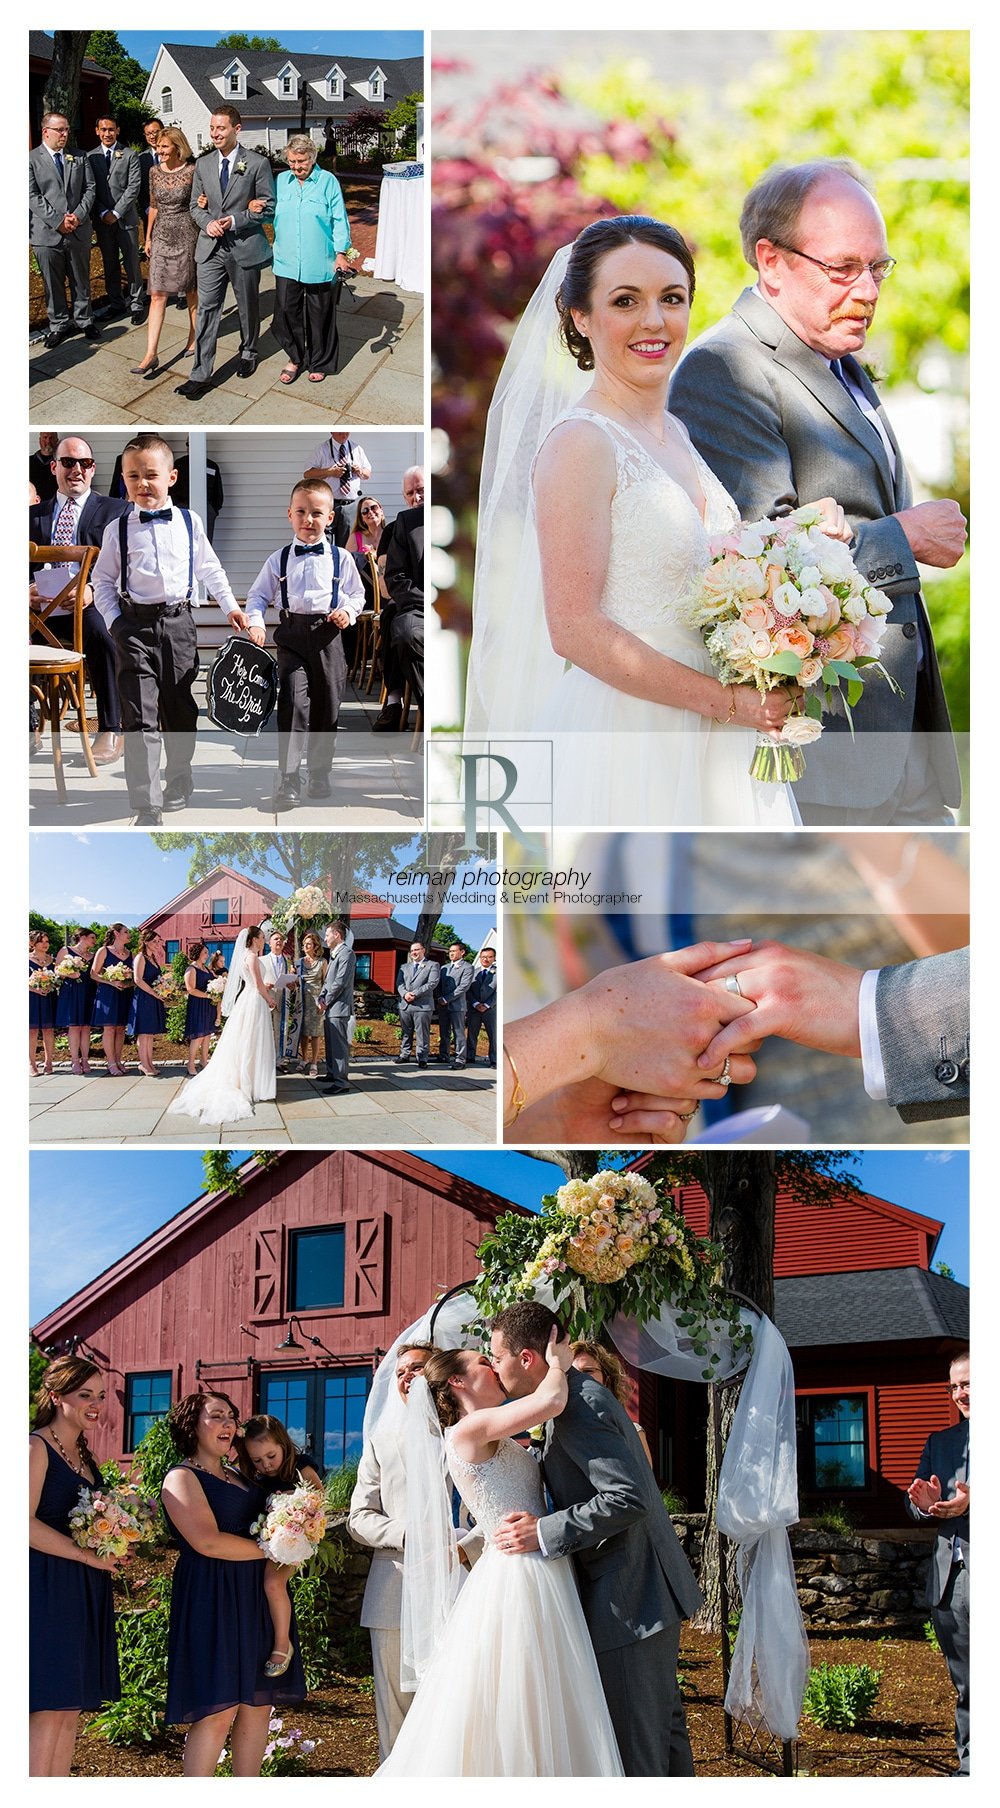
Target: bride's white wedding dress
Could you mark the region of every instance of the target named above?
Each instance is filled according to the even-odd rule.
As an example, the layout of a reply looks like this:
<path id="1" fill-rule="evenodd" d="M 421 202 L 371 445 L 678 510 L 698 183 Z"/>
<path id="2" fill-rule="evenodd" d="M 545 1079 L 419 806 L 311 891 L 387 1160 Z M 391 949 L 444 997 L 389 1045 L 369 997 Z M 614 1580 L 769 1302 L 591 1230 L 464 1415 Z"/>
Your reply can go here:
<path id="1" fill-rule="evenodd" d="M 622 1776 L 622 1767 L 570 1559 L 501 1553 L 493 1542 L 498 1525 L 508 1511 L 545 1512 L 538 1465 L 527 1451 L 509 1439 L 502 1439 L 493 1458 L 478 1466 L 459 1460 L 446 1433 L 449 1474 L 486 1540 L 484 1552 L 466 1579 L 390 1755 L 376 1775 L 394 1777 Z"/>
<path id="2" fill-rule="evenodd" d="M 171 1103 L 168 1112 L 197 1118 L 202 1124 L 215 1125 L 253 1118 L 255 1102 L 274 1099 L 276 1092 L 276 1063 L 271 1008 L 254 983 L 252 964 L 259 959 L 254 953 L 242 953 L 243 986 L 205 1069 L 187 1082 Z"/>
<path id="3" fill-rule="evenodd" d="M 761 785 L 748 774 L 757 738 L 752 730 L 719 723 L 697 713 L 630 696 L 577 666 L 563 673 L 536 714 L 534 733 L 554 737 L 554 818 L 561 826 L 762 826 L 778 830 L 800 821 L 789 787 Z M 627 428 L 594 411 L 574 406 L 559 419 L 591 421 L 607 434 L 615 449 L 617 480 L 611 507 L 611 543 L 607 577 L 600 602 L 600 612 L 670 659 L 709 676 L 714 672 L 700 632 L 684 623 L 684 602 L 709 560 L 708 535 L 729 530 L 739 518 L 734 502 L 694 448 L 690 448 L 707 508 L 704 521 L 684 488 L 665 471 Z"/>

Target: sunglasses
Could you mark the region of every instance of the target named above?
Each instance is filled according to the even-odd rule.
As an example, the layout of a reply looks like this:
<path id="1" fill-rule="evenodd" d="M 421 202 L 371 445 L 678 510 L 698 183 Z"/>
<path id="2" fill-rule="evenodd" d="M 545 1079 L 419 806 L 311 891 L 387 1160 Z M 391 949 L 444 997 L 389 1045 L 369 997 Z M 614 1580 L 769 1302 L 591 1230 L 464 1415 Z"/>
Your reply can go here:
<path id="1" fill-rule="evenodd" d="M 95 460 L 91 458 L 76 458 L 60 456 L 57 461 L 64 470 L 70 470 L 77 466 L 85 471 L 95 468 Z"/>

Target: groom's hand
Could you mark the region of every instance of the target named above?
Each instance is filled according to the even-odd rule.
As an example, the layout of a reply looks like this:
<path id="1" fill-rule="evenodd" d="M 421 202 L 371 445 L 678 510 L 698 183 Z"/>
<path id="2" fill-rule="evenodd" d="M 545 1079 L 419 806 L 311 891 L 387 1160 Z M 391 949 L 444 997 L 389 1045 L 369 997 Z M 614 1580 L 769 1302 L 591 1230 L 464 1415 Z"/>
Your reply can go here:
<path id="1" fill-rule="evenodd" d="M 538 1517 L 526 1512 L 514 1512 L 505 1516 L 498 1527 L 495 1543 L 498 1549 L 506 1554 L 523 1554 L 541 1551 L 537 1533 Z"/>
<path id="2" fill-rule="evenodd" d="M 732 975 L 738 979 L 741 997 L 757 1006 L 749 1022 L 735 1021 L 723 1027 L 705 1049 L 698 1066 L 712 1071 L 727 1055 L 747 1047 L 752 1033 L 755 1042 L 774 1034 L 798 1044 L 860 1060 L 859 994 L 862 976 L 861 970 L 774 942 L 757 944 L 751 951 L 706 968 L 699 976 L 714 989 Z"/>

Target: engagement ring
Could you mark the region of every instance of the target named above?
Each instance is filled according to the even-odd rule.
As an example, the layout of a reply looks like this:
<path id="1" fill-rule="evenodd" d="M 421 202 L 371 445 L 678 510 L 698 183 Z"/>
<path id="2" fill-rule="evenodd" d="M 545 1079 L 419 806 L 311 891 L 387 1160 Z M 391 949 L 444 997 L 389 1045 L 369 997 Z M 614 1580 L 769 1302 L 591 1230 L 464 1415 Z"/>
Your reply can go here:
<path id="1" fill-rule="evenodd" d="M 730 1057 L 727 1055 L 722 1069 L 719 1076 L 715 1079 L 714 1083 L 727 1088 L 731 1083 L 731 1066 Z"/>

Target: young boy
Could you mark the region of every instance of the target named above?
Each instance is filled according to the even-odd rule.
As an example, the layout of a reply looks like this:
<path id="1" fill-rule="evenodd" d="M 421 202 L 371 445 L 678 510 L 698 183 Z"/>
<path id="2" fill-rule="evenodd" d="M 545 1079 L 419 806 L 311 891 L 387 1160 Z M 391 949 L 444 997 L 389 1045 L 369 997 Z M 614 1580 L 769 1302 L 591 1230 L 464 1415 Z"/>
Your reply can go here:
<path id="1" fill-rule="evenodd" d="M 307 749 L 308 795 L 311 799 L 330 798 L 335 729 L 347 675 L 340 631 L 354 623 L 364 606 L 364 588 L 351 555 L 327 542 L 326 531 L 333 519 L 334 505 L 331 487 L 322 480 L 303 479 L 294 486 L 287 513 L 295 534 L 292 543 L 271 555 L 246 596 L 250 636 L 258 646 L 264 643 L 264 613 L 269 603 L 280 602 L 280 618 L 273 635 L 278 659 L 278 705 L 279 786 L 273 804 L 264 807 L 281 812 L 294 808 L 300 796 L 300 768 L 303 750 Z"/>
<path id="2" fill-rule="evenodd" d="M 192 690 L 199 664 L 193 613 L 196 583 L 203 583 L 227 616 L 232 630 L 249 626 L 197 515 L 171 505 L 169 492 L 177 477 L 172 447 L 156 433 L 142 433 L 126 444 L 122 456 L 122 477 L 131 506 L 106 528 L 93 573 L 94 600 L 115 642 L 116 671 L 125 744 L 125 775 L 136 826 L 158 826 L 163 812 L 184 809 L 193 793 L 192 766 L 198 711 Z M 165 784 L 161 782 L 161 727 L 166 748 Z"/>

